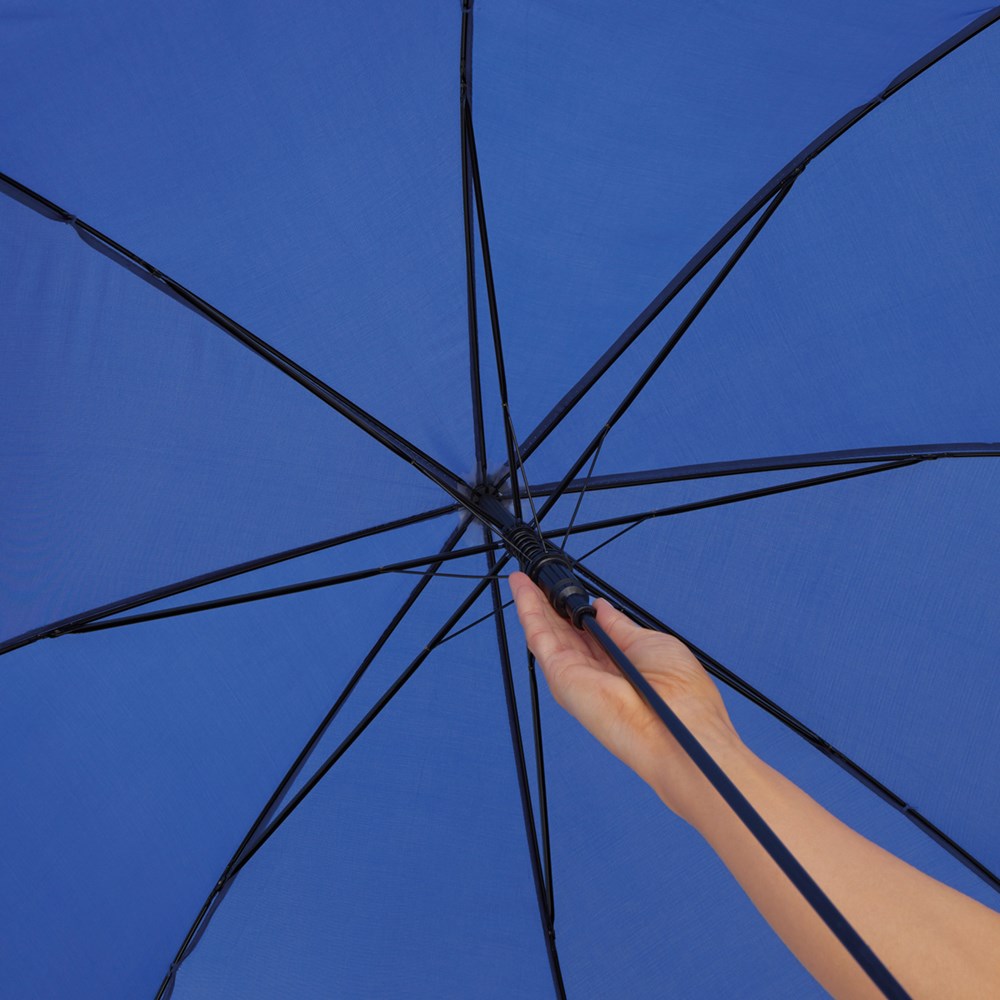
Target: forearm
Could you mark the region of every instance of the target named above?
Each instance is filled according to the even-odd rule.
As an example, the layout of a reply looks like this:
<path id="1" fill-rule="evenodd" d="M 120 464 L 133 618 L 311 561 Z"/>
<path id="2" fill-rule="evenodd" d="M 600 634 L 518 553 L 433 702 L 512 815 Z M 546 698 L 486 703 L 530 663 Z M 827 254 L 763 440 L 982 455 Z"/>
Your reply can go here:
<path id="1" fill-rule="evenodd" d="M 733 781 L 913 997 L 941 999 L 1000 997 L 1000 915 L 920 872 L 847 827 L 787 779 L 761 761 L 739 742 L 708 748 Z M 836 997 L 863 998 L 881 995 L 715 791 L 700 777 L 692 781 L 680 813 L 705 837 L 777 933 L 821 984 Z M 676 798 L 667 787 L 657 788 L 665 802 L 677 809 Z"/>

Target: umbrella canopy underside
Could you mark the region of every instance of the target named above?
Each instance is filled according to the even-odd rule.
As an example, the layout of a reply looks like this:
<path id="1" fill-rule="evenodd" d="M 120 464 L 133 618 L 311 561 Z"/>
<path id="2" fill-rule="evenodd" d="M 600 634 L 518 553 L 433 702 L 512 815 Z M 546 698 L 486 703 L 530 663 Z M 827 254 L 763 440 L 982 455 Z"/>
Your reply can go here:
<path id="1" fill-rule="evenodd" d="M 505 608 L 511 670 L 506 687 L 495 597 L 484 578 L 504 549 L 467 512 L 473 485 L 544 513 L 540 526 L 640 620 L 674 629 L 701 652 L 746 743 L 848 823 L 924 871 L 996 908 L 1000 882 L 1000 706 L 997 495 L 1000 490 L 1000 207 L 995 176 L 1000 144 L 1000 13 L 938 1 L 783 4 L 444 3 L 359 6 L 177 3 L 158 10 L 112 1 L 27 14 L 0 4 L 0 172 L 0 463 L 0 633 L 2 770 L 0 996 L 37 998 L 198 997 L 551 997 L 556 960 L 569 996 L 822 996 L 701 840 L 572 720 L 532 681 L 513 610 Z"/>

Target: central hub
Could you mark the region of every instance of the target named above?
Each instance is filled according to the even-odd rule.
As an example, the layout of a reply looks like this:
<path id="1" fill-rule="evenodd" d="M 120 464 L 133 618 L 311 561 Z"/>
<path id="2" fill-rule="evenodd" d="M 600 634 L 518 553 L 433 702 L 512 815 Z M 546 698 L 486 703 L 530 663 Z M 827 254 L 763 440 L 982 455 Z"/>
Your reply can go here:
<path id="1" fill-rule="evenodd" d="M 544 593 L 554 609 L 577 628 L 582 628 L 584 618 L 595 614 L 587 591 L 575 574 L 571 560 L 559 549 L 552 546 L 533 528 L 522 522 L 517 522 L 503 534 L 505 545 L 510 555 L 518 560 L 521 568 Z"/>
<path id="2" fill-rule="evenodd" d="M 520 567 L 545 594 L 553 608 L 576 627 L 581 629 L 584 618 L 595 615 L 587 590 L 575 575 L 572 562 L 563 551 L 553 546 L 542 537 L 537 528 L 516 519 L 498 497 L 485 492 L 479 492 L 477 498 L 483 520 L 500 533 L 509 554 L 518 561 Z"/>

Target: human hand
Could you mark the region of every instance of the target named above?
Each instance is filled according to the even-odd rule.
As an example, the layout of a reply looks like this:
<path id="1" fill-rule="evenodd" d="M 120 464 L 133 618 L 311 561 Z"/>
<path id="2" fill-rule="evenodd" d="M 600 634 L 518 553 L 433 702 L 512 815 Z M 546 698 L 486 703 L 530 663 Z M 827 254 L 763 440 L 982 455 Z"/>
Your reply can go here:
<path id="1" fill-rule="evenodd" d="M 583 724 L 602 744 L 649 783 L 671 809 L 690 822 L 694 802 L 705 786 L 704 779 L 652 710 L 642 700 L 591 636 L 578 630 L 557 614 L 543 594 L 524 573 L 513 573 L 509 580 L 525 635 L 557 702 Z M 600 598 L 595 603 L 596 619 L 705 748 L 715 756 L 742 746 L 713 681 L 687 647 L 671 636 L 641 628 Z"/>

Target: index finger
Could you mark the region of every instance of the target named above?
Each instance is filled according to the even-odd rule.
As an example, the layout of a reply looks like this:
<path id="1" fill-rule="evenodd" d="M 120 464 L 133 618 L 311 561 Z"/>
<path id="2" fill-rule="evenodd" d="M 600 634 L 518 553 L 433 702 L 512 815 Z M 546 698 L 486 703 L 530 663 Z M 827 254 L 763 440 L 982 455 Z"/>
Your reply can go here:
<path id="1" fill-rule="evenodd" d="M 544 668 L 550 658 L 560 652 L 568 649 L 589 652 L 582 637 L 554 611 L 541 591 L 525 573 L 517 572 L 510 575 L 509 581 L 522 627 L 529 647 Z"/>

